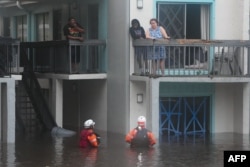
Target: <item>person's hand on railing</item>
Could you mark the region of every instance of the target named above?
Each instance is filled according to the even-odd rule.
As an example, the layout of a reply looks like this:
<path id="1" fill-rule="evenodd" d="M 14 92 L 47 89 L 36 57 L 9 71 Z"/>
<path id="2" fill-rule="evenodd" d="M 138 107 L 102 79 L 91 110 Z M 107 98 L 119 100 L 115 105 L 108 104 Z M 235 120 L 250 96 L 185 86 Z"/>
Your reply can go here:
<path id="1" fill-rule="evenodd" d="M 169 36 L 165 37 L 165 39 L 172 39 L 170 38 L 172 37 Z"/>
<path id="2" fill-rule="evenodd" d="M 78 40 L 82 42 L 83 42 L 84 38 L 82 37 L 78 37 Z"/>

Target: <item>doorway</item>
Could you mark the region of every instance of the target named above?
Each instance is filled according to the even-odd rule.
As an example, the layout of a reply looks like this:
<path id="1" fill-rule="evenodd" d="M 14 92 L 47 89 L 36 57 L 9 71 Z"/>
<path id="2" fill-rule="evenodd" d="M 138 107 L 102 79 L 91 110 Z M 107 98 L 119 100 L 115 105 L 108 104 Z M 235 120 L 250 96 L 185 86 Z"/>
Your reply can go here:
<path id="1" fill-rule="evenodd" d="M 160 135 L 186 135 L 193 134 L 191 135 L 202 134 L 207 134 L 210 130 L 210 112 L 211 114 L 210 107 L 210 96 L 191 96 L 189 97 L 161 97 L 159 102 L 160 108 Z"/>

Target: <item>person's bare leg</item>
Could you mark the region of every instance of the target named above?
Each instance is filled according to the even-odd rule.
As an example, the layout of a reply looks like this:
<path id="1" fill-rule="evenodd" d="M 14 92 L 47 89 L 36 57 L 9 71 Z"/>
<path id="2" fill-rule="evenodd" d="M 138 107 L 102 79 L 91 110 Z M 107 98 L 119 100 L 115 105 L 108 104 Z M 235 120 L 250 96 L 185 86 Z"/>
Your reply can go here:
<path id="1" fill-rule="evenodd" d="M 161 73 L 164 77 L 165 73 L 165 59 L 161 60 L 160 59 L 160 63 Z"/>

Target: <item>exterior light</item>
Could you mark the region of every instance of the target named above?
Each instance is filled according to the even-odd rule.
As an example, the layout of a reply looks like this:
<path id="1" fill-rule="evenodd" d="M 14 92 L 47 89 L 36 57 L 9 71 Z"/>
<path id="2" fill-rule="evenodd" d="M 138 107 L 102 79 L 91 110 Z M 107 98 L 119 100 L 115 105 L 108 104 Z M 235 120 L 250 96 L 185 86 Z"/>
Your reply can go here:
<path id="1" fill-rule="evenodd" d="M 143 7 L 143 0 L 137 0 L 137 7 L 138 9 L 142 9 Z"/>
<path id="2" fill-rule="evenodd" d="M 137 103 L 143 103 L 143 94 L 137 94 Z"/>

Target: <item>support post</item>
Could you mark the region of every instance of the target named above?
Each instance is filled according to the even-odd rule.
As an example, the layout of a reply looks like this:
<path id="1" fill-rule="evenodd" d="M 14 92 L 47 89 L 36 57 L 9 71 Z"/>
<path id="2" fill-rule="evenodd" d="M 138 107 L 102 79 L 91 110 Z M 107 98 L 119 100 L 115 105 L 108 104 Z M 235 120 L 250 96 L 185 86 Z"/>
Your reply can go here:
<path id="1" fill-rule="evenodd" d="M 58 79 L 52 79 L 52 104 L 52 113 L 55 120 L 58 126 L 61 127 L 63 126 L 63 81 Z"/>

